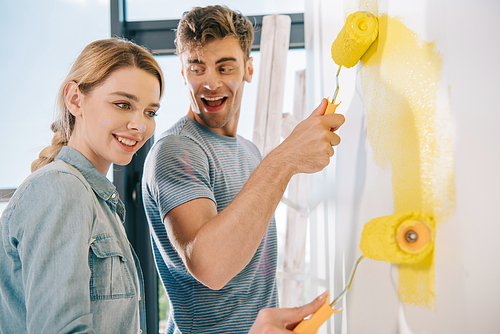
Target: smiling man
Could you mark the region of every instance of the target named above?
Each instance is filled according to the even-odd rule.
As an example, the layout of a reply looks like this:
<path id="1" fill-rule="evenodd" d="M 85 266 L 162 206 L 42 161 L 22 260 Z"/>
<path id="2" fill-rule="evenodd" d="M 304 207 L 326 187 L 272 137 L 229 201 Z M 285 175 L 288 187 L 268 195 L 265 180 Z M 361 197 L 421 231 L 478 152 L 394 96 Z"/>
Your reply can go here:
<path id="1" fill-rule="evenodd" d="M 190 96 L 189 112 L 159 138 L 146 159 L 143 181 L 143 198 L 152 236 L 152 244 L 157 267 L 171 304 L 166 333 L 247 333 L 260 309 L 278 307 L 276 277 L 277 253 L 276 226 L 274 212 L 292 176 L 298 173 L 314 173 L 326 167 L 334 153 L 333 147 L 341 142 L 335 131 L 345 122 L 343 116 L 334 114 L 324 115 L 327 104 L 326 100 L 305 120 L 298 125 L 287 139 L 263 159 L 255 145 L 236 134 L 244 85 L 252 80 L 253 68 L 250 51 L 253 40 L 253 26 L 246 17 L 223 6 L 195 7 L 185 14 L 179 24 L 176 35 L 176 47 L 182 63 L 182 74 Z"/>
<path id="2" fill-rule="evenodd" d="M 185 82 L 189 88 L 191 104 L 188 116 L 200 124 L 214 132 L 224 136 L 236 137 L 236 133 L 243 90 L 244 82 L 250 82 L 253 74 L 252 58 L 245 55 L 237 38 L 232 36 L 228 36 L 224 38 L 212 41 L 207 49 L 201 50 L 194 49 L 180 54 L 183 67 L 182 72 Z"/>

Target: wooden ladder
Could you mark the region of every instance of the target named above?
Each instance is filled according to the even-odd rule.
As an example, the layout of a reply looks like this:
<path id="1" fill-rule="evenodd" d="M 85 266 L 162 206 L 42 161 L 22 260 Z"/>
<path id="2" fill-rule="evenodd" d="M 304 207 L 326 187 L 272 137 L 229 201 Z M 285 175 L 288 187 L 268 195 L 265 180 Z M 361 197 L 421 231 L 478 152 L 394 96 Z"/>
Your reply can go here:
<path id="1" fill-rule="evenodd" d="M 291 20 L 288 15 L 270 15 L 263 18 L 261 38 L 261 59 L 253 139 L 254 144 L 258 147 L 264 157 L 279 144 L 282 138 L 286 138 L 297 124 L 306 117 L 306 93 L 305 70 L 297 71 L 295 79 L 294 110 L 292 114 L 283 112 L 283 107 L 286 65 L 286 60 L 289 47 Z M 308 208 L 303 206 L 308 200 L 308 175 L 298 174 L 293 177 L 288 186 L 286 197 L 283 197 L 281 202 L 287 206 L 287 222 L 283 272 L 278 273 L 278 277 L 283 279 L 280 307 L 295 307 L 303 304 L 303 288 L 305 277 L 304 269 L 306 236 L 308 215 Z"/>

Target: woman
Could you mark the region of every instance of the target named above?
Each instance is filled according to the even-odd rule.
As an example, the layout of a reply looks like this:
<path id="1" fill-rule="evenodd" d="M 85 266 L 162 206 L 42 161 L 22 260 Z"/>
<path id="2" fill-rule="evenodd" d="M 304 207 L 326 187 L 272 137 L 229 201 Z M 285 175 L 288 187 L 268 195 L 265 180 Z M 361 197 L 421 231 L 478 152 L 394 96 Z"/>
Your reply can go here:
<path id="1" fill-rule="evenodd" d="M 32 163 L 32 173 L 18 188 L 5 209 L 1 219 L 0 276 L 0 333 L 89 333 L 139 333 L 145 330 L 142 274 L 136 257 L 128 242 L 122 223 L 125 216 L 123 205 L 114 186 L 105 176 L 112 163 L 124 165 L 130 162 L 134 154 L 154 133 L 155 124 L 154 117 L 158 108 L 164 85 L 162 73 L 156 61 L 146 49 L 121 39 L 106 39 L 90 43 L 78 57 L 61 87 L 58 100 L 61 115 L 51 126 L 54 133 L 52 145 L 41 151 L 40 157 Z"/>

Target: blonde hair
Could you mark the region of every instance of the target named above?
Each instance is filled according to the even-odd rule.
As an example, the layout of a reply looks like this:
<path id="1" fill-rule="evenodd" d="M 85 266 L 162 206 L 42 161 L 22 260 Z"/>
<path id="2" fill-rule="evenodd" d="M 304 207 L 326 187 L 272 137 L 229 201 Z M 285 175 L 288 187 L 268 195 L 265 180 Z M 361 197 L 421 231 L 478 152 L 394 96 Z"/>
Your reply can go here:
<path id="1" fill-rule="evenodd" d="M 75 122 L 75 117 L 70 113 L 65 104 L 65 90 L 67 85 L 71 82 L 76 82 L 81 92 L 86 94 L 92 91 L 92 89 L 106 80 L 110 74 L 119 69 L 130 66 L 138 68 L 152 74 L 158 79 L 160 86 L 160 99 L 163 93 L 164 83 L 162 71 L 153 56 L 147 49 L 127 40 L 119 38 L 111 38 L 92 42 L 84 48 L 73 64 L 67 76 L 63 82 L 58 93 L 57 105 L 59 110 L 58 118 L 52 123 L 51 130 L 55 133 L 50 146 L 45 148 L 39 153 L 39 157 L 31 163 L 31 169 L 32 172 L 53 161 L 63 146 L 66 146 L 73 131 Z"/>
<path id="2" fill-rule="evenodd" d="M 192 50 L 206 45 L 216 39 L 222 39 L 226 37 L 232 36 L 238 39 L 245 56 L 245 61 L 249 59 L 254 36 L 254 29 L 249 19 L 240 13 L 234 11 L 224 6 L 216 5 L 215 6 L 195 7 L 191 10 L 184 13 L 176 31 L 175 46 L 176 44 L 176 52 L 179 56 L 183 52 Z"/>

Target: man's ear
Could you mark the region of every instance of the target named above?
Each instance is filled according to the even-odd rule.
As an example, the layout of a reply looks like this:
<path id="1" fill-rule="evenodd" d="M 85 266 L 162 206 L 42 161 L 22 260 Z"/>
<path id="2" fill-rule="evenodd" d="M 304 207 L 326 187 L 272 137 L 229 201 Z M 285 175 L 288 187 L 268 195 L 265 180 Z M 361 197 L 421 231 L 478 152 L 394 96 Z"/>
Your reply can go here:
<path id="1" fill-rule="evenodd" d="M 182 66 L 181 71 L 181 75 L 183 79 L 185 85 L 187 85 L 187 83 L 186 79 L 184 75 L 184 69 Z"/>
<path id="2" fill-rule="evenodd" d="M 65 98 L 65 103 L 66 107 L 74 117 L 82 115 L 82 99 L 83 95 L 79 89 L 77 82 L 71 81 L 66 86 L 64 90 Z"/>
<path id="3" fill-rule="evenodd" d="M 249 58 L 246 63 L 246 69 L 245 76 L 244 80 L 250 83 L 253 75 L 254 70 L 253 67 L 253 57 L 249 57 Z"/>

